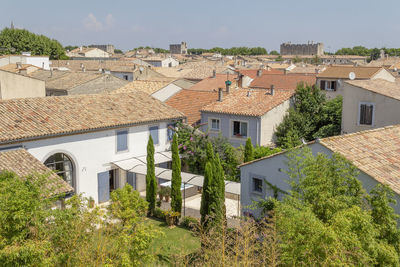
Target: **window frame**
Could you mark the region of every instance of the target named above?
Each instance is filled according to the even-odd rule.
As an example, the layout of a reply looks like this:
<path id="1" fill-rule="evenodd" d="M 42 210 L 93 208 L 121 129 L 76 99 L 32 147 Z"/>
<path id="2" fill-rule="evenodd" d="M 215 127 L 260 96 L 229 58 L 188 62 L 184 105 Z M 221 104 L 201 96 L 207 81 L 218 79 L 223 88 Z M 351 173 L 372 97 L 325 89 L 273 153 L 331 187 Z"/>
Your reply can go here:
<path id="1" fill-rule="evenodd" d="M 368 126 L 373 127 L 376 125 L 374 124 L 375 118 L 375 107 L 376 109 L 375 103 L 371 102 L 359 102 L 358 109 L 357 125 L 360 126 Z M 371 124 L 361 124 L 360 119 L 361 121 L 361 106 L 364 105 L 371 105 L 372 107 L 372 113 Z"/>
<path id="2" fill-rule="evenodd" d="M 241 120 L 233 119 L 230 122 L 230 138 L 243 140 L 249 137 L 249 122 L 245 120 Z M 245 123 L 246 123 L 247 127 L 246 131 L 248 135 L 244 136 L 240 134 L 240 136 L 234 135 L 234 122 L 239 122 L 240 124 L 240 128 L 239 130 L 241 134 L 242 130 L 242 124 Z"/>
<path id="3" fill-rule="evenodd" d="M 157 127 L 157 143 L 154 142 L 155 141 L 153 137 L 153 141 L 154 146 L 156 146 L 160 145 L 160 127 L 157 123 L 157 125 L 151 125 L 148 127 L 149 135 L 150 137 L 151 135 L 151 128 L 153 128 Z"/>
<path id="4" fill-rule="evenodd" d="M 129 151 L 129 129 L 120 129 L 115 131 L 115 150 L 117 154 L 120 153 L 130 152 Z M 126 149 L 124 150 L 118 150 L 118 134 L 123 132 L 126 132 Z"/>
<path id="5" fill-rule="evenodd" d="M 175 132 L 175 131 L 170 129 L 170 127 L 176 128 L 174 127 L 176 127 L 176 123 L 167 123 L 166 139 L 166 143 L 169 143 L 173 141 L 173 136 Z M 169 131 L 173 131 L 172 132 L 171 140 L 169 137 Z"/>
<path id="6" fill-rule="evenodd" d="M 260 194 L 260 195 L 264 194 L 264 183 L 263 178 L 261 178 L 256 176 L 252 176 L 251 179 L 251 192 L 254 194 Z M 261 186 L 260 184 L 261 190 L 262 191 L 255 190 L 255 181 L 257 180 L 261 181 Z"/>
<path id="7" fill-rule="evenodd" d="M 221 119 L 219 118 L 213 117 L 209 117 L 208 120 L 209 130 L 215 132 L 220 132 L 221 130 Z M 212 126 L 212 122 L 213 120 L 217 120 L 218 122 L 218 124 L 219 128 L 217 129 L 218 128 L 213 128 Z"/>

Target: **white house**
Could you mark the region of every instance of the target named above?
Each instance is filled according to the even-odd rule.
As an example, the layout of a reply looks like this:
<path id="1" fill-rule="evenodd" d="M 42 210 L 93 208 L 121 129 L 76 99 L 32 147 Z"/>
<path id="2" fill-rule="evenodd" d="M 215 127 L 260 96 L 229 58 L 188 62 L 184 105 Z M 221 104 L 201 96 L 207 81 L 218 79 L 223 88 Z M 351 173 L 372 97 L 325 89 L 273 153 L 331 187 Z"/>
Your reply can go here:
<path id="1" fill-rule="evenodd" d="M 389 185 L 395 193 L 395 198 L 398 202 L 394 208 L 399 215 L 400 213 L 400 125 L 391 126 L 344 135 L 321 139 L 306 145 L 311 149 L 313 154 L 323 153 L 330 156 L 334 153 L 339 153 L 354 164 L 358 168 L 359 172 L 358 178 L 368 193 L 376 184 L 381 183 Z M 240 165 L 241 179 L 241 204 L 243 213 L 247 212 L 256 216 L 260 216 L 260 210 L 255 210 L 250 208 L 254 201 L 271 197 L 276 197 L 280 200 L 286 196 L 283 192 L 290 192 L 289 178 L 286 172 L 288 169 L 286 162 L 288 161 L 286 151 L 269 156 Z M 272 186 L 280 189 L 277 196 L 274 196 L 274 190 Z"/>
<path id="2" fill-rule="evenodd" d="M 381 79 L 375 79 L 373 80 L 355 80 L 345 82 L 343 86 L 343 97 L 342 118 L 341 127 L 342 133 L 349 133 L 392 125 L 400 123 L 400 82 L 391 82 Z"/>
<path id="3" fill-rule="evenodd" d="M 48 56 L 33 56 L 29 54 L 24 54 L 26 55 L 8 55 L 0 56 L 0 67 L 11 64 L 17 64 L 15 63 L 32 65 L 43 69 L 48 70 L 50 69 L 50 65 L 49 58 Z"/>
<path id="4" fill-rule="evenodd" d="M 175 67 L 179 65 L 179 61 L 178 61 L 171 57 L 162 58 L 158 57 L 147 57 L 149 58 L 145 58 L 142 60 L 148 63 L 155 67 Z"/>
<path id="5" fill-rule="evenodd" d="M 83 47 L 81 46 L 77 48 L 67 52 L 66 55 L 73 58 L 75 57 L 78 58 L 86 57 L 87 58 L 106 58 L 111 57 L 111 54 L 101 49 L 94 47 Z"/>
<path id="6" fill-rule="evenodd" d="M 136 178 L 134 174 L 118 168 L 114 163 L 120 161 L 145 156 L 148 137 L 152 135 L 155 145 L 156 154 L 161 153 L 169 149 L 171 136 L 168 126 L 185 117 L 181 113 L 144 93 L 139 91 L 134 94 L 108 94 L 18 99 L 0 101 L 0 150 L 22 147 L 37 159 L 58 174 L 74 188 L 75 193 L 82 193 L 87 197 L 91 197 L 97 202 L 103 202 L 108 200 L 110 191 L 123 186 L 127 181 L 134 186 L 144 183 L 144 175 Z"/>

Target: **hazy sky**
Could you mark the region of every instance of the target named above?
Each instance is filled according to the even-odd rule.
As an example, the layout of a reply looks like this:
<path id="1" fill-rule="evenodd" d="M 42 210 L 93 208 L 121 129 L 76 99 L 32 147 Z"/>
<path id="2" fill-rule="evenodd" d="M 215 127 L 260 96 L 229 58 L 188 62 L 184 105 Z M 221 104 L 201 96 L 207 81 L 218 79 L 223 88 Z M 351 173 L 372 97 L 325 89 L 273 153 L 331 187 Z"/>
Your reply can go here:
<path id="1" fill-rule="evenodd" d="M 305 43 L 309 40 L 325 43 L 325 51 L 332 51 L 342 47 L 349 47 L 360 44 L 369 47 L 400 47 L 400 0 L 375 1 L 369 0 L 296 0 L 275 1 L 265 0 L 230 1 L 216 0 L 188 1 L 172 0 L 132 1 L 118 0 L 79 0 L 58 1 L 54 0 L 1 0 L 0 13 L 0 28 L 9 27 L 11 20 L 16 26 L 57 39 L 64 45 L 101 44 L 110 43 L 121 49 L 125 50 L 144 45 L 164 48 L 168 48 L 170 43 L 187 42 L 189 48 L 201 48 L 243 46 L 260 46 L 270 50 L 279 50 L 280 43 L 288 41 L 295 43 Z"/>

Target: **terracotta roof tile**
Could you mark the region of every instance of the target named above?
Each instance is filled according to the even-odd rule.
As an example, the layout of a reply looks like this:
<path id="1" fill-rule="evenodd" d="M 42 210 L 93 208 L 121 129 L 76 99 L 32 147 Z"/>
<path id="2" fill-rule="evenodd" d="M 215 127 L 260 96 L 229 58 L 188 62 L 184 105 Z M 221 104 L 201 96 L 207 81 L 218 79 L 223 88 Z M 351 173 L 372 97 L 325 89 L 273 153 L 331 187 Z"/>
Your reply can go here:
<path id="1" fill-rule="evenodd" d="M 254 79 L 257 77 L 257 73 L 259 69 L 240 69 L 239 72 L 241 74 L 249 77 L 253 79 Z M 283 74 L 283 71 L 278 69 L 274 69 L 270 68 L 271 69 L 262 69 L 262 73 L 267 74 Z"/>
<path id="2" fill-rule="evenodd" d="M 342 66 L 331 66 L 325 69 L 325 70 L 316 76 L 319 78 L 336 78 L 347 79 L 349 78 L 349 74 L 350 72 L 354 72 L 356 76 L 356 79 L 369 79 L 373 77 L 376 73 L 382 69 L 381 67 L 373 67 L 357 66 L 359 67 L 351 66 L 346 66 L 340 65 Z"/>
<path id="3" fill-rule="evenodd" d="M 15 149 L 17 150 L 0 151 L 0 172 L 5 170 L 14 172 L 17 175 L 25 178 L 31 175 L 37 174 L 44 175 L 48 175 L 47 179 L 48 183 L 46 183 L 46 194 L 55 195 L 65 193 L 73 192 L 73 188 L 60 177 L 53 172 L 43 164 L 24 149 Z"/>
<path id="4" fill-rule="evenodd" d="M 223 97 L 223 102 L 216 101 L 204 107 L 201 111 L 217 113 L 232 114 L 236 115 L 253 116 L 261 116 L 280 104 L 289 99 L 294 95 L 295 90 L 274 90 L 274 95 L 271 95 L 271 90 L 259 89 L 252 89 L 248 90 L 242 89 L 238 89 Z"/>
<path id="5" fill-rule="evenodd" d="M 400 82 L 391 82 L 384 80 L 380 79 L 376 79 L 374 80 L 350 80 L 345 82 L 348 83 L 348 84 L 368 90 L 382 95 L 390 97 L 395 99 L 400 100 Z"/>
<path id="6" fill-rule="evenodd" d="M 356 167 L 370 176 L 379 182 L 384 184 L 388 184 L 396 193 L 400 194 L 400 125 L 386 127 L 338 136 L 321 139 L 320 143 L 333 151 L 341 154 L 352 162 Z"/>
<path id="7" fill-rule="evenodd" d="M 0 101 L 0 143 L 10 143 L 26 139 L 34 139 L 54 135 L 66 135 L 107 128 L 124 127 L 128 125 L 138 124 L 173 119 L 183 119 L 184 115 L 165 104 L 155 99 L 143 92 L 138 91 L 133 94 L 101 94 L 35 98 L 18 99 L 6 100 Z"/>
<path id="8" fill-rule="evenodd" d="M 151 95 L 152 94 L 171 83 L 172 82 L 164 81 L 155 81 L 141 80 L 138 80 L 131 82 L 120 88 L 114 91 L 113 93 L 127 93 L 134 92 L 138 90 L 146 93 Z"/>
<path id="9" fill-rule="evenodd" d="M 263 74 L 263 75 L 254 79 L 251 83 L 249 87 L 262 88 L 270 88 L 272 84 L 277 89 L 286 89 L 295 90 L 297 86 L 301 81 L 309 85 L 314 85 L 316 82 L 316 74 Z"/>

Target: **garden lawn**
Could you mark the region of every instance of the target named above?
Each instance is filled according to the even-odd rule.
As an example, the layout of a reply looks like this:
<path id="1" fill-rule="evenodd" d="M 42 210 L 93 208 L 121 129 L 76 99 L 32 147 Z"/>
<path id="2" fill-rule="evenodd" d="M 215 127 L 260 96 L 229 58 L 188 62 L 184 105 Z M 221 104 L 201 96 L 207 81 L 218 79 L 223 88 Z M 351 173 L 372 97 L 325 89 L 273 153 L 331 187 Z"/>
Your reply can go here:
<path id="1" fill-rule="evenodd" d="M 161 262 L 168 263 L 171 256 L 178 255 L 187 255 L 195 251 L 200 248 L 200 241 L 198 237 L 194 236 L 191 231 L 185 228 L 181 227 L 168 228 L 167 224 L 164 221 L 151 218 L 147 218 L 147 223 L 154 225 L 156 229 L 161 231 L 165 234 L 153 240 L 151 247 L 149 249 L 151 254 L 155 255 L 160 264 Z"/>

